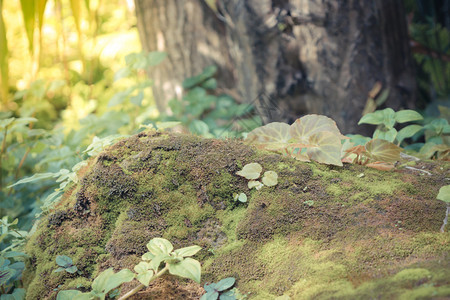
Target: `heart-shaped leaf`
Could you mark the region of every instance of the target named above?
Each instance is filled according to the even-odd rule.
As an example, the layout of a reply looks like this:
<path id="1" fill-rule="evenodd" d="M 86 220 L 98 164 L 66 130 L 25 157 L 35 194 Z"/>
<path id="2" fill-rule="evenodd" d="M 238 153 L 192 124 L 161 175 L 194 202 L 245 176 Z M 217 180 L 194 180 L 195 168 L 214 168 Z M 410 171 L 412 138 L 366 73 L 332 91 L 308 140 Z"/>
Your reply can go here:
<path id="1" fill-rule="evenodd" d="M 358 125 L 363 124 L 381 125 L 382 124 L 388 128 L 389 129 L 394 127 L 396 121 L 395 117 L 396 117 L 395 111 L 390 108 L 387 108 L 383 110 L 379 110 L 372 113 L 369 113 L 363 116 L 358 123 Z"/>
<path id="2" fill-rule="evenodd" d="M 309 139 L 311 136 L 320 132 L 329 132 L 335 135 L 344 138 L 348 137 L 342 136 L 336 124 L 332 119 L 322 115 L 311 114 L 302 117 L 296 120 L 290 127 L 290 134 L 293 139 L 297 142 L 305 144 L 309 144 Z"/>
<path id="3" fill-rule="evenodd" d="M 58 255 L 56 258 L 56 263 L 60 266 L 66 268 L 67 268 L 73 265 L 73 262 L 71 258 L 67 256 L 63 255 Z"/>
<path id="4" fill-rule="evenodd" d="M 441 187 L 437 196 L 437 199 L 445 202 L 450 203 L 450 185 L 446 185 L 446 186 Z"/>
<path id="5" fill-rule="evenodd" d="M 256 163 L 249 163 L 251 164 L 246 164 L 241 171 L 236 172 L 236 174 L 250 180 L 259 178 L 262 171 L 262 168 L 260 164 Z"/>
<path id="6" fill-rule="evenodd" d="M 278 175 L 276 172 L 272 171 L 269 171 L 265 172 L 263 177 L 262 180 L 263 184 L 270 187 L 273 186 L 277 185 L 278 181 Z"/>
<path id="7" fill-rule="evenodd" d="M 409 122 L 423 119 L 422 115 L 417 112 L 413 110 L 402 110 L 395 113 L 395 118 L 396 122 L 401 123 Z"/>
<path id="8" fill-rule="evenodd" d="M 341 157 L 341 150 L 342 146 L 341 143 L 341 139 L 334 133 L 326 131 L 322 132 L 319 132 L 309 137 L 309 143 L 315 147 L 307 148 L 307 154 L 311 159 L 316 161 L 320 163 L 331 164 L 339 166 L 342 166 Z"/>
<path id="9" fill-rule="evenodd" d="M 260 190 L 264 185 L 259 181 L 251 180 L 248 182 L 248 187 L 249 189 L 256 188 L 256 190 Z"/>
<path id="10" fill-rule="evenodd" d="M 370 158 L 374 161 L 379 161 L 389 163 L 393 163 L 400 160 L 400 153 L 402 152 L 402 148 L 399 147 L 394 144 L 382 139 L 374 139 L 369 141 L 365 146 L 367 152 Z"/>
<path id="11" fill-rule="evenodd" d="M 167 240 L 162 238 L 153 238 L 147 245 L 147 247 L 150 253 L 156 256 L 156 255 L 165 254 L 169 254 L 171 253 L 173 249 L 173 245 Z"/>
<path id="12" fill-rule="evenodd" d="M 202 249 L 200 246 L 198 246 L 194 245 L 194 246 L 187 247 L 175 250 L 174 253 L 180 256 L 185 257 L 191 256 L 196 254 L 196 253 Z"/>
<path id="13" fill-rule="evenodd" d="M 196 260 L 191 258 L 185 258 L 184 260 L 178 263 L 174 264 L 169 264 L 169 272 L 170 274 L 179 276 L 191 279 L 198 283 L 200 283 L 201 271 L 201 267 L 200 263 Z"/>
<path id="14" fill-rule="evenodd" d="M 216 288 L 219 292 L 231 288 L 235 283 L 235 278 L 231 277 L 230 277 L 223 279 L 218 282 L 216 286 Z"/>
<path id="15" fill-rule="evenodd" d="M 247 143 L 254 144 L 259 148 L 275 151 L 281 150 L 287 146 L 291 138 L 289 131 L 290 127 L 288 124 L 279 122 L 273 122 L 261 127 L 255 129 L 248 134 L 245 140 Z"/>
<path id="16" fill-rule="evenodd" d="M 403 128 L 399 131 L 398 130 L 397 136 L 396 138 L 399 144 L 406 138 L 412 137 L 415 134 L 420 131 L 423 127 L 419 125 L 410 125 Z"/>

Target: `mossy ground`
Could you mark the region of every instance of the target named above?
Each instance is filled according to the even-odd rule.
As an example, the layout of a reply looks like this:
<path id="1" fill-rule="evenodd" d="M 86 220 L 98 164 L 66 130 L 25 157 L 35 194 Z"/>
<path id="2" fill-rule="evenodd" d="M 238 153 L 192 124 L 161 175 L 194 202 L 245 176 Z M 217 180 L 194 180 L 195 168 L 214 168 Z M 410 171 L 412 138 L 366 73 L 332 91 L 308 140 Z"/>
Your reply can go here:
<path id="1" fill-rule="evenodd" d="M 197 244 L 204 248 L 194 257 L 202 262 L 202 282 L 209 282 L 232 276 L 236 278 L 239 290 L 254 299 L 274 299 L 285 294 L 294 299 L 390 299 L 394 298 L 415 299 L 450 296 L 450 233 L 438 233 L 445 214 L 445 204 L 435 199 L 439 188 L 446 183 L 448 163 L 422 164 L 432 175 L 406 170 L 383 172 L 359 166 L 336 167 L 296 161 L 279 155 L 257 151 L 235 140 L 209 140 L 192 136 L 155 133 L 142 133 L 119 142 L 99 155 L 83 173 L 80 185 L 67 190 L 61 203 L 41 219 L 38 229 L 26 246 L 30 259 L 24 278 L 28 288 L 27 299 L 55 299 L 58 290 L 76 288 L 85 291 L 99 272 L 109 267 L 133 269 L 146 249 L 147 242 L 154 237 L 163 237 L 171 241 L 176 248 Z M 181 299 L 198 298 L 202 292 L 201 286 L 186 280 L 164 277 L 154 282 L 138 299 Z M 266 171 L 276 171 L 279 177 L 278 185 L 250 191 L 245 179 L 235 174 L 244 164 L 259 162 Z M 70 256 L 82 274 L 55 273 L 57 254 Z M 244 191 L 250 200 L 246 204 L 236 203 L 232 195 Z M 133 284 L 123 285 L 123 292 L 132 288 Z"/>

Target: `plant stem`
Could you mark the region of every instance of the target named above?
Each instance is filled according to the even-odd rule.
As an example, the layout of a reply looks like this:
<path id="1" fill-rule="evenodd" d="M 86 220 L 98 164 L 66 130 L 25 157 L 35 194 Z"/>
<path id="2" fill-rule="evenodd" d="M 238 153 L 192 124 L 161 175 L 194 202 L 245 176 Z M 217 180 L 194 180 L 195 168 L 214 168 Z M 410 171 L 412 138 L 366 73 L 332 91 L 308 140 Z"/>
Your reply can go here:
<path id="1" fill-rule="evenodd" d="M 145 285 L 141 284 L 139 285 L 118 299 L 119 300 L 123 300 L 127 299 L 145 287 Z M 169 264 L 167 262 L 165 266 L 160 272 L 159 272 L 154 276 L 151 278 L 150 282 L 159 277 L 163 275 L 168 269 Z"/>

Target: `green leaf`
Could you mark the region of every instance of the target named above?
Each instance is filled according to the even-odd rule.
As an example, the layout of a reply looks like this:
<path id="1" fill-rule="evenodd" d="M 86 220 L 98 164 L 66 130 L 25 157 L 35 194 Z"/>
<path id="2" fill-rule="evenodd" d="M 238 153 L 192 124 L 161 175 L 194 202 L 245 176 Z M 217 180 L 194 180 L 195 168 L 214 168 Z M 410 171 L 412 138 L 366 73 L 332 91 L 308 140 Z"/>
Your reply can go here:
<path id="1" fill-rule="evenodd" d="M 74 299 L 74 297 L 81 294 L 81 292 L 77 290 L 63 290 L 65 291 L 60 291 L 57 295 L 57 296 L 56 300 L 70 300 Z"/>
<path id="2" fill-rule="evenodd" d="M 13 118 L 9 118 L 1 120 L 0 121 L 0 128 L 4 128 L 8 126 L 13 123 L 13 121 L 17 118 L 11 117 Z"/>
<path id="3" fill-rule="evenodd" d="M 424 127 L 425 129 L 433 131 L 436 135 L 442 135 L 440 134 L 445 133 L 444 131 L 448 126 L 449 125 L 447 120 L 442 118 L 440 119 L 433 120 L 431 123 L 425 125 Z"/>
<path id="4" fill-rule="evenodd" d="M 178 263 L 174 264 L 169 264 L 169 273 L 173 275 L 181 276 L 182 277 L 191 279 L 198 283 L 200 283 L 201 271 L 201 267 L 200 263 L 196 260 L 191 258 L 185 258 L 185 259 Z"/>
<path id="5" fill-rule="evenodd" d="M 235 278 L 231 277 L 230 277 L 223 279 L 218 282 L 216 286 L 216 288 L 219 292 L 222 291 L 226 290 L 232 287 L 235 283 Z"/>
<path id="6" fill-rule="evenodd" d="M 402 110 L 395 113 L 395 118 L 396 122 L 401 123 L 409 122 L 414 121 L 421 120 L 423 119 L 422 115 L 417 112 L 413 110 Z"/>
<path id="7" fill-rule="evenodd" d="M 175 250 L 174 253 L 180 256 L 185 257 L 191 256 L 196 254 L 196 253 L 202 249 L 202 247 L 194 245 L 194 246 L 185 247 L 180 249 Z"/>
<path id="8" fill-rule="evenodd" d="M 150 266 L 153 270 L 157 271 L 161 262 L 168 260 L 172 258 L 170 255 L 163 253 L 162 254 L 156 255 L 150 262 Z"/>
<path id="9" fill-rule="evenodd" d="M 262 166 L 258 163 L 249 163 L 251 164 L 246 164 L 241 171 L 236 172 L 236 174 L 250 180 L 259 178 L 262 171 Z"/>
<path id="10" fill-rule="evenodd" d="M 185 89 L 189 89 L 203 82 L 214 75 L 217 71 L 217 67 L 215 66 L 209 66 L 205 68 L 201 74 L 188 78 L 183 81 L 182 86 Z"/>
<path id="11" fill-rule="evenodd" d="M 135 278 L 135 274 L 131 271 L 127 269 L 123 269 L 116 273 L 111 275 L 107 280 L 103 290 L 105 294 L 109 293 L 112 290 L 116 288 L 122 284 L 126 282 L 129 282 Z"/>
<path id="12" fill-rule="evenodd" d="M 249 189 L 256 188 L 256 190 L 260 190 L 264 185 L 259 181 L 251 180 L 248 182 L 248 187 Z"/>
<path id="13" fill-rule="evenodd" d="M 320 163 L 331 164 L 339 166 L 342 166 L 341 157 L 341 150 L 342 146 L 340 137 L 334 133 L 327 131 L 322 132 L 318 132 L 313 135 L 309 137 L 309 144 L 313 146 L 313 147 L 307 149 L 307 154 L 309 158 L 316 161 Z"/>
<path id="14" fill-rule="evenodd" d="M 16 270 L 15 270 L 11 268 L 8 267 L 0 269 L 0 286 L 2 285 L 6 285 L 11 278 L 16 274 Z"/>
<path id="15" fill-rule="evenodd" d="M 67 256 L 63 255 L 58 255 L 56 258 L 56 262 L 59 266 L 64 267 L 69 267 L 73 265 L 73 262 L 71 258 Z"/>
<path id="16" fill-rule="evenodd" d="M 65 269 L 66 271 L 67 272 L 73 274 L 78 271 L 78 268 L 76 266 L 72 266 L 70 267 L 69 267 Z"/>
<path id="17" fill-rule="evenodd" d="M 106 295 L 103 293 L 95 293 L 91 291 L 92 292 L 82 293 L 77 295 L 71 300 L 104 300 Z"/>
<path id="18" fill-rule="evenodd" d="M 146 286 L 148 286 L 151 280 L 154 275 L 154 271 L 152 270 L 146 270 L 148 271 L 140 272 L 136 277 L 136 279 L 141 283 Z"/>
<path id="19" fill-rule="evenodd" d="M 144 94 L 142 90 L 140 91 L 139 91 L 137 95 L 133 96 L 130 97 L 130 103 L 131 103 L 137 106 L 141 106 L 142 102 L 144 98 Z"/>
<path id="20" fill-rule="evenodd" d="M 114 81 L 117 81 L 123 78 L 127 77 L 131 75 L 131 71 L 129 67 L 125 67 L 120 69 L 114 74 Z"/>
<path id="21" fill-rule="evenodd" d="M 374 135 L 373 134 L 374 139 L 382 139 L 387 141 L 392 142 L 394 141 L 397 135 L 397 130 L 394 128 L 386 129 L 388 128 L 382 128 L 384 129 L 379 129 L 375 130 Z"/>
<path id="22" fill-rule="evenodd" d="M 32 182 L 47 179 L 54 177 L 58 176 L 59 175 L 58 173 L 37 173 L 33 175 L 33 176 L 22 179 L 15 183 L 7 187 L 9 188 L 13 187 L 17 185 Z M 56 176 L 54 175 L 56 174 Z"/>
<path id="23" fill-rule="evenodd" d="M 219 295 L 218 291 L 214 291 L 214 290 L 210 292 L 208 292 L 201 297 L 200 300 L 217 300 L 219 296 Z"/>
<path id="24" fill-rule="evenodd" d="M 154 256 L 161 255 L 161 254 L 168 255 L 172 252 L 173 248 L 173 246 L 168 240 L 161 238 L 154 238 L 146 245 L 150 253 L 154 255 Z"/>
<path id="25" fill-rule="evenodd" d="M 219 293 L 216 291 L 210 291 L 212 292 L 208 292 L 201 297 L 200 300 L 217 300 L 219 296 Z"/>
<path id="26" fill-rule="evenodd" d="M 52 272 L 57 273 L 62 272 L 66 270 L 64 267 L 59 267 Z"/>
<path id="27" fill-rule="evenodd" d="M 14 288 L 14 292 L 13 290 L 12 294 L 4 294 L 0 296 L 0 300 L 23 300 L 25 299 L 26 291 L 24 288 Z"/>
<path id="28" fill-rule="evenodd" d="M 20 0 L 21 4 L 21 9 L 23 17 L 26 34 L 29 44 L 29 49 L 32 54 L 33 52 L 33 44 L 34 38 L 35 20 L 36 15 L 35 6 L 35 1 L 33 0 Z"/>
<path id="29" fill-rule="evenodd" d="M 400 160 L 400 153 L 402 152 L 402 148 L 399 147 L 392 143 L 385 140 L 379 139 L 374 139 L 370 141 L 365 145 L 367 151 L 370 158 L 375 161 L 393 163 Z"/>
<path id="30" fill-rule="evenodd" d="M 277 185 L 278 181 L 278 175 L 276 172 L 272 171 L 266 171 L 262 179 L 262 183 L 265 185 L 270 187 L 273 186 Z"/>
<path id="31" fill-rule="evenodd" d="M 215 78 L 210 78 L 208 79 L 204 82 L 203 82 L 201 86 L 206 89 L 213 90 L 217 88 L 217 82 Z"/>
<path id="32" fill-rule="evenodd" d="M 422 129 L 423 127 L 419 125 L 410 125 L 403 128 L 399 131 L 398 132 L 396 138 L 399 144 L 406 138 L 412 137 L 414 135 Z"/>
<path id="33" fill-rule="evenodd" d="M 243 203 L 247 202 L 247 197 L 245 193 L 240 193 L 238 196 L 238 200 Z"/>
<path id="34" fill-rule="evenodd" d="M 151 66 L 155 66 L 159 64 L 167 57 L 167 53 L 166 52 L 154 51 L 147 54 L 149 55 L 147 57 L 148 61 L 148 65 Z"/>
<path id="35" fill-rule="evenodd" d="M 447 203 L 450 203 L 450 185 L 446 185 L 446 186 L 441 187 L 437 196 L 437 199 L 440 200 L 441 200 Z"/>
<path id="36" fill-rule="evenodd" d="M 189 130 L 191 133 L 201 135 L 205 135 L 209 133 L 209 126 L 204 122 L 200 120 L 193 120 L 188 126 Z"/>
<path id="37" fill-rule="evenodd" d="M 9 53 L 8 49 L 6 31 L 5 25 L 2 12 L 3 12 L 2 7 L 3 0 L 1 0 L 0 3 L 0 84 L 1 82 L 0 91 L 0 96 L 5 103 L 8 99 L 9 89 L 9 72 L 8 57 Z M 0 124 L 0 128 L 2 127 Z M 1 120 L 0 123 L 1 125 Z"/>
<path id="38" fill-rule="evenodd" d="M 77 32 L 80 40 L 81 38 L 81 9 L 80 0 L 70 0 L 70 4 L 76 27 Z"/>
<path id="39" fill-rule="evenodd" d="M 97 293 L 102 293 L 105 289 L 107 285 L 107 283 L 109 279 L 114 273 L 113 268 L 108 268 L 99 274 L 94 280 L 92 284 L 92 290 Z"/>
<path id="40" fill-rule="evenodd" d="M 369 113 L 363 116 L 358 123 L 358 125 L 363 124 L 381 125 L 382 124 L 388 128 L 389 129 L 394 127 L 396 121 L 395 116 L 396 116 L 394 111 L 390 108 L 387 108 L 383 110 L 379 110 L 372 113 Z"/>

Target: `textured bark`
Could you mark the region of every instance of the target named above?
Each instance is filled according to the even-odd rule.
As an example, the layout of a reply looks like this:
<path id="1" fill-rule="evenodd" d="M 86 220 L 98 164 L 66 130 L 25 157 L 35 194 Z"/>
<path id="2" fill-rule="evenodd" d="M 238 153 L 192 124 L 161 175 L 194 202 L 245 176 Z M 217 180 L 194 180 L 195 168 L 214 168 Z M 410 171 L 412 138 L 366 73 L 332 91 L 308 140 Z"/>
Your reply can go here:
<path id="1" fill-rule="evenodd" d="M 184 78 L 200 73 L 204 67 L 213 64 L 220 68 L 217 76 L 220 90 L 228 92 L 240 102 L 255 102 L 265 121 L 292 121 L 304 114 L 313 113 L 323 114 L 333 118 L 344 133 L 356 132 L 358 121 L 364 108 L 368 93 L 378 80 L 391 92 L 385 105 L 396 109 L 413 107 L 415 100 L 415 87 L 413 65 L 409 49 L 406 25 L 401 1 L 379 0 L 372 1 L 302 0 L 217 0 L 219 10 L 215 12 L 200 0 L 136 0 L 138 25 L 144 49 L 150 51 L 158 50 L 167 51 L 169 59 L 155 69 L 150 70 L 150 76 L 155 80 L 154 95 L 159 109 L 164 112 L 168 99 L 181 96 L 181 83 Z M 276 111 L 264 109 L 264 100 L 273 99 L 277 107 Z"/>

